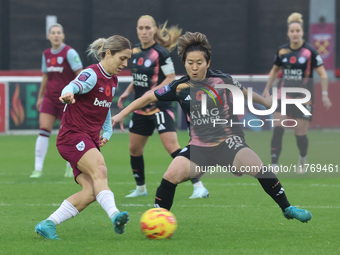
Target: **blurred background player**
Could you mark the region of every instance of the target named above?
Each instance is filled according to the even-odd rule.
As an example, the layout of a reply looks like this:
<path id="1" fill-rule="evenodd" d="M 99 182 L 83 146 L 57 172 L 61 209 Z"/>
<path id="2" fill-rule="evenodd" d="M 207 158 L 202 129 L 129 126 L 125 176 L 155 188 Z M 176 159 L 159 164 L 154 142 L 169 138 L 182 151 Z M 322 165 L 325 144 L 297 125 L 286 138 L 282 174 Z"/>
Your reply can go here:
<path id="1" fill-rule="evenodd" d="M 35 163 L 34 170 L 30 176 L 30 178 L 37 178 L 41 177 L 45 158 L 48 148 L 49 138 L 55 122 L 57 119 L 61 120 L 64 106 L 58 99 L 63 88 L 79 74 L 83 67 L 78 54 L 74 49 L 64 43 L 65 36 L 63 31 L 63 27 L 59 24 L 54 24 L 49 29 L 48 38 L 51 44 L 51 48 L 45 50 L 42 55 L 42 71 L 43 75 L 37 100 L 36 106 L 39 113 L 39 135 L 36 141 L 35 150 Z M 72 170 L 69 163 L 67 163 L 64 177 L 73 177 Z"/>
<path id="2" fill-rule="evenodd" d="M 177 184 L 188 180 L 193 176 L 199 176 L 204 173 L 197 169 L 216 165 L 228 167 L 232 166 L 236 175 L 248 174 L 257 179 L 266 193 L 278 204 L 287 220 L 295 218 L 303 222 L 309 221 L 312 216 L 310 212 L 290 205 L 283 188 L 275 174 L 263 168 L 263 163 L 256 153 L 246 144 L 241 126 L 226 124 L 233 122 L 238 122 L 238 116 L 233 114 L 233 101 L 230 97 L 230 91 L 225 88 L 216 88 L 220 84 L 227 84 L 236 88 L 243 92 L 244 97 L 248 96 L 247 90 L 229 75 L 217 70 L 210 70 L 211 56 L 211 47 L 205 35 L 199 32 L 193 33 L 187 32 L 178 39 L 178 54 L 185 66 L 187 75 L 156 91 L 148 94 L 136 100 L 112 118 L 112 125 L 119 123 L 122 130 L 124 118 L 132 111 L 153 102 L 160 100 L 179 102 L 186 116 L 190 130 L 190 142 L 171 163 L 164 175 L 160 185 L 157 190 L 155 200 L 155 207 L 170 209 L 172 205 Z M 210 115 L 200 114 L 202 101 L 202 90 L 208 90 L 216 95 L 209 97 L 205 93 L 207 113 L 213 111 L 215 118 L 229 121 L 216 127 Z M 261 96 L 253 92 L 252 97 L 255 102 L 270 108 L 272 100 L 269 95 Z M 184 100 L 190 96 L 191 100 Z"/>
<path id="3" fill-rule="evenodd" d="M 328 96 L 328 78 L 323 63 L 322 59 L 316 50 L 308 43 L 303 40 L 303 23 L 302 14 L 294 12 L 288 17 L 287 21 L 288 29 L 287 34 L 289 42 L 279 47 L 274 59 L 274 64 L 269 74 L 269 79 L 263 93 L 269 95 L 269 91 L 273 83 L 278 76 L 280 70 L 283 75 L 279 82 L 279 88 L 286 87 L 299 87 L 307 89 L 311 92 L 312 99 L 304 105 L 308 111 L 312 114 L 313 110 L 314 96 L 313 72 L 314 68 L 320 77 L 322 90 L 322 101 L 325 108 L 329 109 L 332 104 Z M 306 169 L 307 158 L 308 140 L 307 135 L 310 121 L 312 120 L 312 115 L 305 115 L 294 105 L 287 105 L 287 115 L 296 120 L 297 124 L 294 128 L 297 144 L 299 150 L 298 173 L 304 173 Z M 287 117 L 281 115 L 281 103 L 279 99 L 278 107 L 274 113 L 274 119 L 279 119 L 274 124 L 274 129 L 271 144 L 271 161 L 274 170 L 277 166 L 282 146 L 282 138 L 284 133 L 284 129 L 281 125 L 281 121 Z M 292 98 L 301 98 L 300 93 L 288 94 Z M 280 89 L 278 93 L 280 95 Z"/>
<path id="4" fill-rule="evenodd" d="M 123 109 L 123 101 L 128 97 L 130 93 L 135 92 L 135 99 L 140 98 L 144 93 L 149 93 L 168 84 L 175 79 L 175 71 L 173 63 L 169 53 L 176 47 L 177 42 L 182 30 L 175 26 L 167 29 L 165 24 L 157 28 L 154 18 L 148 15 L 143 15 L 138 19 L 137 26 L 137 34 L 140 42 L 133 48 L 132 65 L 133 80 L 119 98 L 118 103 L 118 108 Z M 176 129 L 174 119 L 174 113 L 170 102 L 158 102 L 155 104 L 151 104 L 134 111 L 130 124 L 130 144 L 129 146 L 131 167 L 138 187 L 125 197 L 130 197 L 147 196 L 147 191 L 145 181 L 145 169 L 143 155 L 145 146 L 149 137 L 153 134 L 155 127 L 159 134 L 164 147 L 173 158 L 176 157 L 181 150 L 177 138 Z M 189 198 L 202 198 L 210 196 L 207 190 L 203 185 L 200 179 L 196 178 L 192 180 L 194 188 L 193 195 Z"/>
<path id="5" fill-rule="evenodd" d="M 119 212 L 116 206 L 113 192 L 109 189 L 107 178 L 107 170 L 103 156 L 100 151 L 100 147 L 104 146 L 112 136 L 111 115 L 110 107 L 117 87 L 117 76 L 126 66 L 132 52 L 129 40 L 118 35 L 107 38 L 99 38 L 89 46 L 89 55 L 93 55 L 101 62 L 92 65 L 83 70 L 77 78 L 72 81 L 63 89 L 59 98 L 61 102 L 66 103 L 57 140 L 57 147 L 61 156 L 71 164 L 75 180 L 83 189 L 79 192 L 64 200 L 60 207 L 45 220 L 37 224 L 35 228 L 36 232 L 48 239 L 59 239 L 56 233 L 56 226 L 77 215 L 89 205 L 96 200 L 107 213 L 117 234 L 122 234 L 125 230 L 125 225 L 129 219 L 128 212 Z M 103 127 L 104 133 L 100 137 L 100 132 Z"/>

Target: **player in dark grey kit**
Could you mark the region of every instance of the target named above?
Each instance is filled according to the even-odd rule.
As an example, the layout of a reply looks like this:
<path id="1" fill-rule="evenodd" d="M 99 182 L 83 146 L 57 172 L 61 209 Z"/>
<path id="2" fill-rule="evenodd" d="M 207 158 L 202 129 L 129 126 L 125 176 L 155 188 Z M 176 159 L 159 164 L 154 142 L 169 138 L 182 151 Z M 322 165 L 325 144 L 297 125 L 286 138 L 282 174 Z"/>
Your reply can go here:
<path id="1" fill-rule="evenodd" d="M 275 56 L 274 64 L 269 74 L 269 79 L 263 93 L 269 95 L 269 91 L 274 81 L 278 76 L 280 70 L 282 70 L 282 76 L 279 82 L 279 90 L 283 87 L 300 87 L 310 90 L 312 99 L 304 105 L 311 113 L 313 112 L 314 94 L 313 71 L 315 69 L 321 78 L 322 94 L 322 101 L 326 109 L 330 108 L 332 104 L 328 96 L 328 83 L 327 74 L 323 65 L 323 61 L 317 51 L 308 43 L 303 40 L 303 22 L 302 15 L 298 13 L 292 13 L 288 18 L 288 34 L 289 42 L 281 46 L 278 50 Z M 287 107 L 287 115 L 296 120 L 298 125 L 294 128 L 296 139 L 299 150 L 298 172 L 303 174 L 306 170 L 308 142 L 307 134 L 309 126 L 312 116 L 303 114 L 294 104 Z M 277 166 L 282 146 L 282 140 L 285 128 L 281 126 L 281 122 L 288 116 L 281 116 L 281 103 L 278 101 L 278 107 L 274 113 L 274 119 L 279 120 L 275 122 L 273 135 L 271 143 L 271 157 L 273 169 L 279 169 Z M 294 98 L 300 98 L 299 93 L 289 95 Z"/>
<path id="2" fill-rule="evenodd" d="M 207 166 L 214 166 L 218 165 L 234 169 L 234 173 L 238 175 L 245 173 L 257 178 L 266 193 L 278 204 L 286 218 L 291 219 L 295 218 L 303 222 L 309 221 L 312 216 L 310 212 L 290 205 L 285 194 L 284 190 L 275 174 L 265 169 L 261 160 L 258 156 L 245 142 L 243 132 L 238 125 L 230 126 L 232 120 L 237 121 L 237 117 L 233 113 L 233 104 L 229 90 L 216 86 L 222 84 L 227 84 L 234 89 L 238 89 L 243 96 L 248 96 L 248 92 L 242 85 L 227 74 L 209 69 L 211 57 L 211 47 L 205 35 L 197 32 L 193 33 L 187 32 L 178 39 L 178 53 L 185 66 L 187 75 L 157 90 L 152 94 L 145 95 L 128 106 L 112 118 L 112 125 L 119 123 L 122 129 L 124 118 L 132 111 L 152 102 L 161 101 L 178 101 L 186 115 L 190 129 L 190 139 L 189 143 L 172 162 L 165 173 L 156 193 L 155 207 L 170 209 L 172 205 L 177 184 L 186 181 L 192 177 L 202 175 L 201 169 Z M 254 102 L 270 107 L 272 103 L 270 97 L 263 97 L 253 92 L 252 97 Z M 201 115 L 202 96 L 202 91 L 210 92 L 205 95 L 207 112 Z M 216 119 L 228 120 L 225 124 L 216 126 L 213 124 Z"/>
<path id="3" fill-rule="evenodd" d="M 62 103 L 66 103 L 57 140 L 57 148 L 62 157 L 70 162 L 76 182 L 82 187 L 81 191 L 64 200 L 60 207 L 45 220 L 36 225 L 35 231 L 48 239 L 58 239 L 56 232 L 56 226 L 78 214 L 96 200 L 107 213 L 117 234 L 122 234 L 125 230 L 125 225 L 129 219 L 128 212 L 119 212 L 115 204 L 114 193 L 109 189 L 107 178 L 107 170 L 103 156 L 100 151 L 100 147 L 104 146 L 112 136 L 111 115 L 110 107 L 117 87 L 117 76 L 126 66 L 132 52 L 129 40 L 121 36 L 116 35 L 108 38 L 99 38 L 89 46 L 89 54 L 93 55 L 101 62 L 92 65 L 83 70 L 71 83 L 64 88 L 59 99 Z M 104 133 L 100 138 L 100 132 L 103 127 Z"/>
<path id="4" fill-rule="evenodd" d="M 119 98 L 118 103 L 119 108 L 123 108 L 123 100 L 127 98 L 132 91 L 134 91 L 136 99 L 142 96 L 168 84 L 175 79 L 175 72 L 173 63 L 169 52 L 177 45 L 177 40 L 182 31 L 176 27 L 172 27 L 167 29 L 165 25 L 157 28 L 154 18 L 148 15 L 143 15 L 138 19 L 137 26 L 137 32 L 140 42 L 133 49 L 132 61 L 133 67 L 132 66 L 133 81 Z M 134 177 L 137 185 L 135 189 L 125 197 L 131 197 L 146 196 L 147 192 L 145 180 L 144 161 L 143 152 L 148 139 L 153 133 L 156 128 L 164 147 L 173 158 L 177 156 L 181 149 L 177 139 L 174 117 L 174 113 L 170 102 L 156 102 L 134 111 L 130 124 L 130 162 Z M 192 181 L 194 188 L 193 195 L 189 198 L 202 198 L 210 196 L 207 190 L 203 185 L 199 178 L 194 178 Z"/>

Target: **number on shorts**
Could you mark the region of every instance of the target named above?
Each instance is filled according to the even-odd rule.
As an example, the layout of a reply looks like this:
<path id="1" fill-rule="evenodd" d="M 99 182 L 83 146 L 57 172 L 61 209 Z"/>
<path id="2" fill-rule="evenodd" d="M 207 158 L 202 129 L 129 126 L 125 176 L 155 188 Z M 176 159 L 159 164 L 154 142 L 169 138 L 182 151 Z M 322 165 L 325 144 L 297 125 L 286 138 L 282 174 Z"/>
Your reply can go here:
<path id="1" fill-rule="evenodd" d="M 229 149 L 234 149 L 235 151 L 238 147 L 243 146 L 243 139 L 241 137 L 237 136 L 230 136 L 232 137 L 228 137 L 225 141 Z"/>
<path id="2" fill-rule="evenodd" d="M 165 122 L 164 112 L 161 111 L 161 112 L 154 113 L 156 114 L 157 123 L 158 125 L 160 124 L 164 124 Z"/>

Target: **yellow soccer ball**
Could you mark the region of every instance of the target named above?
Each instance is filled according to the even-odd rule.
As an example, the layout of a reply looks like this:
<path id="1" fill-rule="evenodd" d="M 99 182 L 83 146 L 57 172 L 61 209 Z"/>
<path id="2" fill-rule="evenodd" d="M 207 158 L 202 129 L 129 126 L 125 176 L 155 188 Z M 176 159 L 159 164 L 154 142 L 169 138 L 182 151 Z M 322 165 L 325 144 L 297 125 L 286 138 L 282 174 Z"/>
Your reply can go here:
<path id="1" fill-rule="evenodd" d="M 142 232 L 147 238 L 152 239 L 160 239 L 171 238 L 177 228 L 177 222 L 175 216 L 169 211 L 163 208 L 153 208 L 146 211 L 142 216 L 140 220 L 140 225 Z"/>

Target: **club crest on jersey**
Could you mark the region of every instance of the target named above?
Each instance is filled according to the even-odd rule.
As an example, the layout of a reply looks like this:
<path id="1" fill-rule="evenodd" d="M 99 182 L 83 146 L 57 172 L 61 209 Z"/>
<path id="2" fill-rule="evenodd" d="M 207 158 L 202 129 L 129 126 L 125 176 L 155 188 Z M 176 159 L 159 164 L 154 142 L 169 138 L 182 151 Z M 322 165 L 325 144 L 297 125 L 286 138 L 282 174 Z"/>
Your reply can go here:
<path id="1" fill-rule="evenodd" d="M 145 60 L 144 65 L 146 67 L 150 67 L 152 62 L 150 61 L 152 60 L 149 59 Z"/>
<path id="2" fill-rule="evenodd" d="M 87 80 L 91 75 L 91 74 L 87 72 L 83 72 L 79 75 L 78 79 L 79 81 L 83 81 L 83 82 Z"/>
<path id="3" fill-rule="evenodd" d="M 62 64 L 63 62 L 63 57 L 59 56 L 58 58 L 57 56 L 57 62 L 58 64 Z"/>
<path id="4" fill-rule="evenodd" d="M 170 85 L 169 84 L 155 91 L 155 93 L 161 96 L 162 95 L 168 92 L 169 90 L 170 92 Z"/>
<path id="5" fill-rule="evenodd" d="M 76 147 L 78 150 L 79 151 L 83 151 L 85 149 L 85 145 L 84 141 L 79 142 L 76 146 Z"/>

